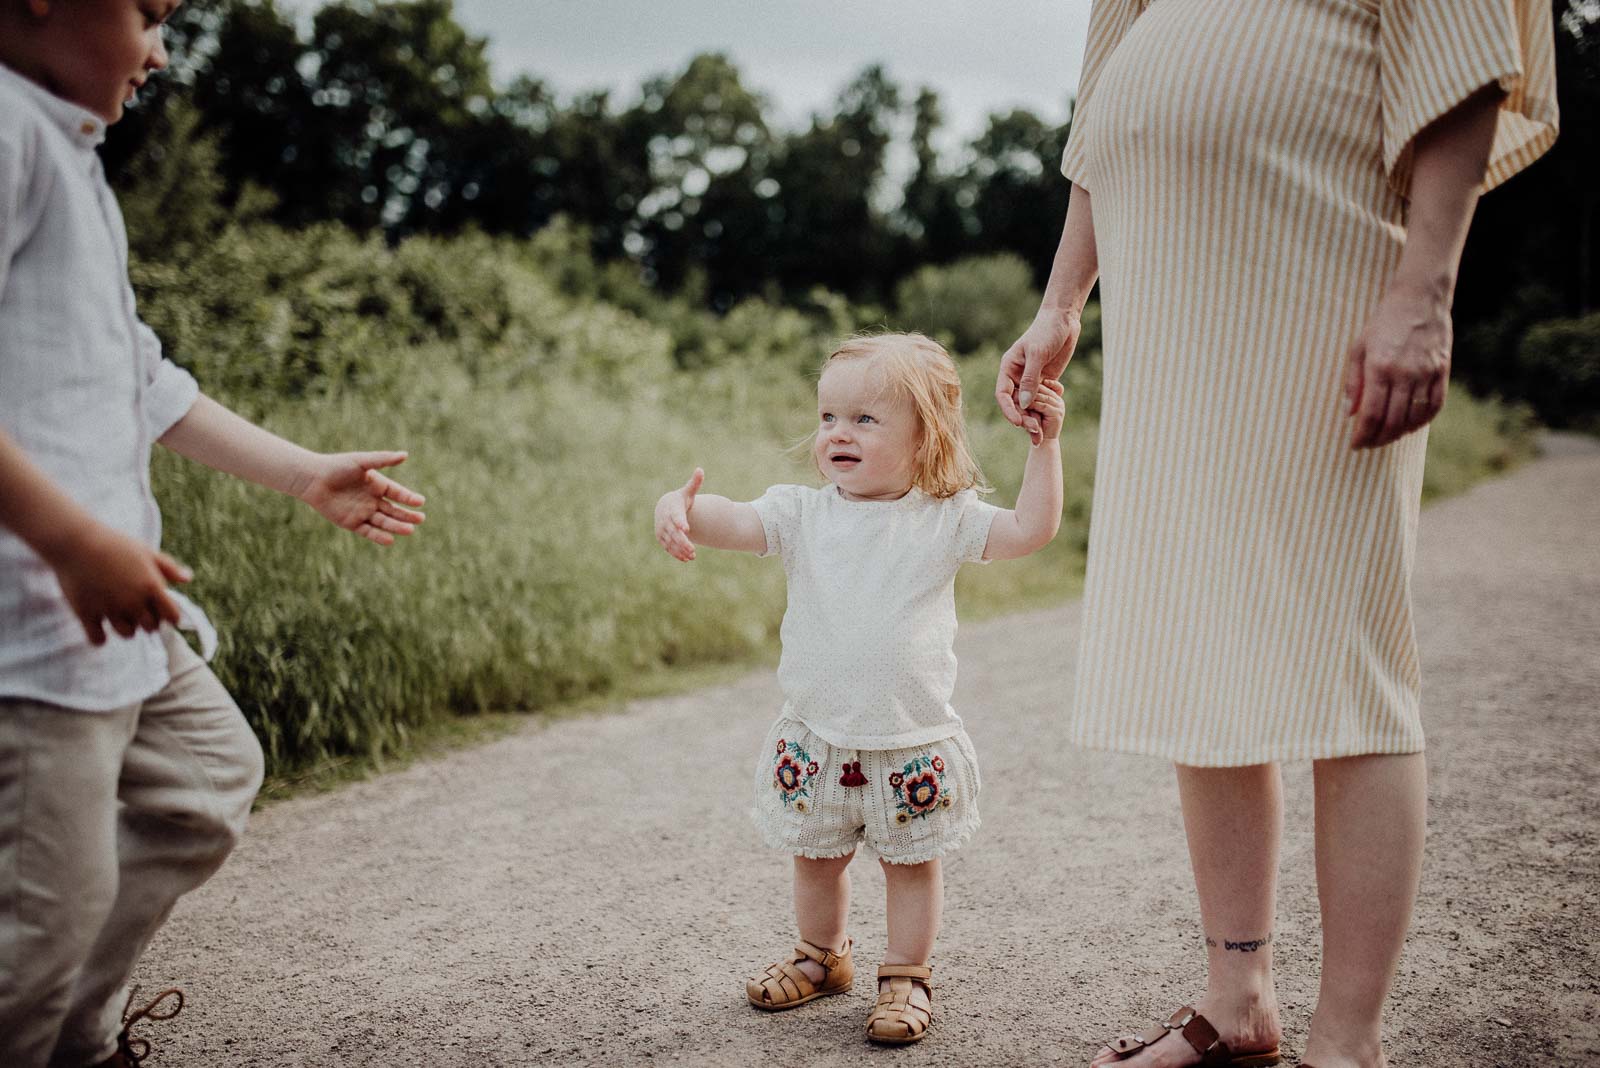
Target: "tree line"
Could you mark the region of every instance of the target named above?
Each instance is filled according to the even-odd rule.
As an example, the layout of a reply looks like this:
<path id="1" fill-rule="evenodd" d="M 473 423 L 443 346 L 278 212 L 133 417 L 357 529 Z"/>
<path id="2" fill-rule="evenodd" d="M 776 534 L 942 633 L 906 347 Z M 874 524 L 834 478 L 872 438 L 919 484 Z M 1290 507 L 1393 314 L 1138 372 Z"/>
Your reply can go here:
<path id="1" fill-rule="evenodd" d="M 680 70 L 650 78 L 626 101 L 603 89 L 565 99 L 537 77 L 495 78 L 485 44 L 456 21 L 451 0 L 336 0 L 318 8 L 305 31 L 273 0 L 190 0 L 169 26 L 174 68 L 150 87 L 104 149 L 109 171 L 143 201 L 130 209 L 130 228 L 146 242 L 179 244 L 236 217 L 258 218 L 292 228 L 332 221 L 362 233 L 447 235 L 468 230 L 526 238 L 561 216 L 584 231 L 596 259 L 636 265 L 646 283 L 723 311 L 750 294 L 785 301 L 822 286 L 858 301 L 885 301 L 916 268 L 986 253 L 1013 252 L 1028 264 L 1037 285 L 1046 277 L 1069 192 L 1056 167 L 1069 126 L 1021 109 L 995 114 L 952 160 L 935 150 L 945 121 L 936 89 L 897 85 L 880 66 L 868 66 L 842 87 L 831 106 L 797 128 L 782 128 L 729 55 L 695 55 Z M 1586 388 L 1600 399 L 1600 356 L 1593 358 L 1588 388 L 1563 371 L 1567 350 L 1519 363 L 1531 330 L 1548 320 L 1581 320 L 1600 304 L 1594 257 L 1600 219 L 1600 7 L 1591 0 L 1554 0 L 1563 132 L 1550 156 L 1482 203 L 1465 258 L 1457 304 L 1458 366 L 1475 385 L 1529 398 L 1555 412 Z M 889 172 L 890 151 L 905 152 L 912 165 Z"/>

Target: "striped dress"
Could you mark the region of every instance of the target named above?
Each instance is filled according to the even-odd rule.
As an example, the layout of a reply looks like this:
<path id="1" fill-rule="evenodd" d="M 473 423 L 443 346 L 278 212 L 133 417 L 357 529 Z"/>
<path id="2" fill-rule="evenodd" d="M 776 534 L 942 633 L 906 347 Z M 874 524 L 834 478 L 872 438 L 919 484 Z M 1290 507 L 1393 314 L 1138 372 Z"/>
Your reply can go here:
<path id="1" fill-rule="evenodd" d="M 1557 126 L 1549 0 L 1094 0 L 1082 80 L 1062 172 L 1091 193 L 1101 276 L 1104 392 L 1072 738 L 1078 745 L 1152 755 L 1203 767 L 1421 750 L 1423 742 L 1410 586 L 1427 433 L 1417 432 L 1379 450 L 1351 452 L 1340 382 L 1347 352 L 1376 306 L 1404 245 L 1411 146 L 1420 130 L 1479 88 L 1497 82 L 1505 91 L 1485 189 L 1505 180 L 1552 144 Z"/>

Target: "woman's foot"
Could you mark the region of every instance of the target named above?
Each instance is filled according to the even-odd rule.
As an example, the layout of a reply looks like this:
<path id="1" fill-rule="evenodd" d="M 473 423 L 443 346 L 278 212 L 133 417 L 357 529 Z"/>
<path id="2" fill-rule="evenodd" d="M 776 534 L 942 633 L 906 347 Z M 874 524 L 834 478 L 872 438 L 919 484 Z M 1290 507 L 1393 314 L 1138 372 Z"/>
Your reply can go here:
<path id="1" fill-rule="evenodd" d="M 1277 1050 L 1282 1034 L 1275 996 L 1269 995 L 1226 1003 L 1208 996 L 1195 1003 L 1196 1012 L 1208 1021 L 1235 1057 Z M 1091 1062 L 1092 1066 L 1114 1065 L 1118 1068 L 1185 1068 L 1202 1063 L 1200 1054 L 1178 1030 L 1172 1030 L 1152 1044 L 1120 1060 L 1109 1046 L 1103 1047 Z"/>
<path id="2" fill-rule="evenodd" d="M 1304 1053 L 1300 1061 L 1316 1068 L 1387 1068 L 1388 1062 L 1383 1052 L 1380 1034 L 1371 1033 L 1352 1038 L 1367 1029 L 1357 1026 L 1336 1026 L 1328 1021 L 1326 1012 L 1313 1015 Z"/>

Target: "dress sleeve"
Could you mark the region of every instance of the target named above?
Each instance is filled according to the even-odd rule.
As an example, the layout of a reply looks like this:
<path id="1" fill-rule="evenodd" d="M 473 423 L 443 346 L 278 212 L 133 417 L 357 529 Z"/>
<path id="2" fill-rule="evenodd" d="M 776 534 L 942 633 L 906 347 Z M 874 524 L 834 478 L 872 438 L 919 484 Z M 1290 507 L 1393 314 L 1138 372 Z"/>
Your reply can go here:
<path id="1" fill-rule="evenodd" d="M 1078 89 L 1074 102 L 1068 140 L 1063 153 L 1061 171 L 1071 181 L 1084 188 L 1090 188 L 1091 154 L 1089 144 L 1094 90 L 1104 65 L 1149 0 L 1093 0 L 1090 13 L 1087 42 Z"/>
<path id="2" fill-rule="evenodd" d="M 771 487 L 759 498 L 751 502 L 762 522 L 766 538 L 766 548 L 758 555 L 763 557 L 777 554 L 786 559 L 797 546 L 800 527 L 800 518 L 805 488 L 797 485 L 777 485 Z"/>
<path id="3" fill-rule="evenodd" d="M 1001 509 L 980 499 L 975 491 L 969 489 L 961 492 L 954 500 L 959 509 L 956 527 L 955 554 L 957 563 L 989 563 L 983 556 L 993 522 Z"/>
<path id="4" fill-rule="evenodd" d="M 1504 93 L 1482 192 L 1494 188 L 1536 159 L 1555 141 L 1558 122 L 1555 82 L 1552 12 L 1549 0 L 1383 0 L 1379 12 L 1379 69 L 1382 118 L 1383 163 L 1392 188 L 1401 196 L 1409 196 L 1414 143 L 1418 133 L 1483 87 L 1497 84 Z"/>

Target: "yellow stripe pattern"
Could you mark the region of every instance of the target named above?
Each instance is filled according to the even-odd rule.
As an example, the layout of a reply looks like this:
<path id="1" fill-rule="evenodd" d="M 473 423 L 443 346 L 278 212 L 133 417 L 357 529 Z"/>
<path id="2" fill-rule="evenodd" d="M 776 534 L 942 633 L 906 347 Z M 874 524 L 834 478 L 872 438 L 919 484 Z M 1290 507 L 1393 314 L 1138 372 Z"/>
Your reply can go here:
<path id="1" fill-rule="evenodd" d="M 1426 441 L 1422 431 L 1378 451 L 1351 452 L 1340 383 L 1346 355 L 1376 306 L 1404 244 L 1411 143 L 1422 128 L 1485 84 L 1507 89 L 1485 187 L 1499 183 L 1542 153 L 1556 137 L 1551 15 L 1544 0 L 1096 0 L 1064 174 L 1091 194 L 1101 272 L 1104 395 L 1072 737 L 1076 743 L 1211 767 L 1421 750 L 1420 681 L 1409 592 Z"/>

